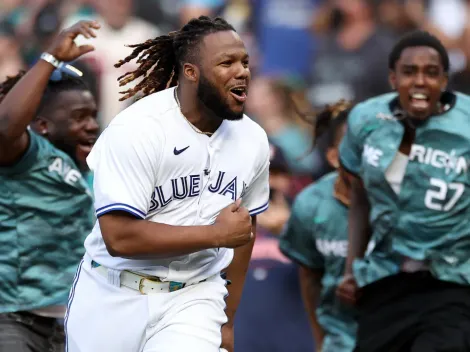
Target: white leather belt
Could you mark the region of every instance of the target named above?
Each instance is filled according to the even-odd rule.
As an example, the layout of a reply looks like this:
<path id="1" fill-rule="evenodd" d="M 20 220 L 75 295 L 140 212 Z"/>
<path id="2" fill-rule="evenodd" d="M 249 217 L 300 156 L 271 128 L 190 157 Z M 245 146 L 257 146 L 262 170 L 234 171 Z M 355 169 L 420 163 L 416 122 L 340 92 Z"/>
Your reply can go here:
<path id="1" fill-rule="evenodd" d="M 128 271 L 122 271 L 120 274 L 120 285 L 140 292 L 140 293 L 145 295 L 155 293 L 160 293 L 171 292 L 176 291 L 185 287 L 187 284 L 178 282 L 171 281 L 165 282 L 161 281 L 158 277 L 146 276 L 141 275 Z M 103 277 L 108 278 L 108 270 L 106 267 L 99 265 L 92 265 L 92 269 L 98 273 Z"/>

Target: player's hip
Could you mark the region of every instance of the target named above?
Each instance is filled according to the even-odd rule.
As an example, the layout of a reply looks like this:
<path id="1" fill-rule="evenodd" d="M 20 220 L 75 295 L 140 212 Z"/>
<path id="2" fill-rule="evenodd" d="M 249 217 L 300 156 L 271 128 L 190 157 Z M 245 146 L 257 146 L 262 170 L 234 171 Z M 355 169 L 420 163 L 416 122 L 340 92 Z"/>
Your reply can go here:
<path id="1" fill-rule="evenodd" d="M 205 250 L 193 253 L 183 256 L 160 258 L 131 258 L 111 257 L 105 248 L 95 248 L 88 248 L 84 258 L 89 261 L 93 260 L 100 265 L 113 270 L 120 271 L 129 271 L 146 276 L 158 277 L 164 281 L 171 281 L 185 283 L 194 283 L 202 281 L 223 271 L 231 262 L 233 258 L 233 249 L 224 248 Z"/>

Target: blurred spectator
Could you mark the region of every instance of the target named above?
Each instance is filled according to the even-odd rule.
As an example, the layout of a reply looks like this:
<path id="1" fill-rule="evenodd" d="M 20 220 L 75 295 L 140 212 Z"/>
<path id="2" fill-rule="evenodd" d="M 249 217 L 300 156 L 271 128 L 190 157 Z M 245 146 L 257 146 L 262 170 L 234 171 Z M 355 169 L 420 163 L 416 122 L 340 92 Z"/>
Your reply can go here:
<path id="1" fill-rule="evenodd" d="M 235 351 L 258 352 L 313 351 L 314 347 L 307 316 L 302 303 L 298 273 L 294 264 L 280 252 L 278 239 L 275 235 L 284 227 L 290 214 L 291 197 L 289 195 L 291 177 L 284 157 L 279 149 L 271 145 L 270 185 L 271 191 L 271 197 L 270 206 L 266 212 L 257 217 L 257 235 L 243 293 L 243 298 L 238 308 L 235 323 Z"/>
<path id="2" fill-rule="evenodd" d="M 376 9 L 377 13 L 377 19 L 381 25 L 385 26 L 393 32 L 398 35 L 402 35 L 406 32 L 417 28 L 411 19 L 407 16 L 404 4 L 405 0 L 378 0 Z"/>
<path id="3" fill-rule="evenodd" d="M 468 24 L 466 29 L 465 29 L 461 39 L 461 46 L 466 59 L 465 67 L 461 70 L 450 75 L 449 88 L 453 90 L 459 91 L 466 94 L 470 94 L 470 27 Z"/>
<path id="4" fill-rule="evenodd" d="M 312 174 L 315 169 L 319 167 L 318 162 L 322 161 L 315 159 L 316 154 L 313 155 L 309 152 L 312 146 L 312 127 L 301 119 L 297 113 L 295 105 L 302 111 L 309 111 L 310 107 L 303 93 L 298 93 L 294 95 L 295 90 L 286 83 L 280 81 L 263 78 L 257 78 L 251 84 L 249 98 L 247 104 L 247 111 L 248 115 L 253 117 L 266 131 L 271 142 L 280 148 L 284 154 L 290 169 L 295 173 L 308 174 Z"/>
<path id="5" fill-rule="evenodd" d="M 2 0 L 0 3 L 0 20 L 2 20 L 4 16 L 6 16 L 21 5 L 22 1 L 23 0 Z"/>
<path id="6" fill-rule="evenodd" d="M 298 79 L 303 79 L 308 75 L 310 63 L 313 57 L 314 49 L 314 41 L 310 29 L 313 17 L 318 0 L 252 0 L 253 6 L 253 25 L 255 34 L 258 43 L 259 51 L 262 56 L 261 61 L 260 73 L 264 75 L 275 76 L 292 76 Z"/>
<path id="7" fill-rule="evenodd" d="M 469 17 L 468 14 L 470 10 L 469 1 L 463 0 L 448 0 L 444 1 L 428 0 L 405 0 L 405 10 L 408 17 L 416 27 L 427 31 L 438 37 L 448 50 L 451 64 L 450 71 L 453 72 L 463 69 L 465 65 L 465 56 L 461 49 L 460 43 L 462 35 Z"/>
<path id="8" fill-rule="evenodd" d="M 375 95 L 388 92 L 390 89 L 387 77 L 387 62 L 388 52 L 393 43 L 393 35 L 378 25 L 373 6 L 369 0 L 336 0 L 328 2 L 330 17 L 330 29 L 322 35 L 317 51 L 316 58 L 313 62 L 311 74 L 311 87 L 308 94 L 310 100 L 317 109 L 341 99 L 355 100 L 359 101 Z"/>
<path id="9" fill-rule="evenodd" d="M 198 17 L 202 15 L 213 17 L 218 10 L 225 4 L 226 0 L 181 0 L 182 5 L 180 11 L 180 23 L 183 24 L 188 22 L 192 18 Z"/>
<path id="10" fill-rule="evenodd" d="M 134 0 L 92 0 L 97 14 L 86 15 L 81 14 L 73 16 L 64 24 L 65 28 L 69 23 L 73 23 L 80 19 L 95 19 L 102 25 L 97 38 L 88 40 L 82 37 L 76 38 L 80 45 L 89 41 L 97 49 L 93 52 L 86 55 L 83 60 L 92 66 L 99 77 L 100 124 L 103 129 L 128 103 L 119 102 L 120 96 L 119 92 L 126 89 L 118 86 L 117 78 L 133 68 L 119 69 L 114 68 L 115 63 L 131 54 L 132 50 L 125 45 L 144 42 L 159 35 L 159 29 L 153 25 L 146 22 L 134 16 Z"/>
<path id="11" fill-rule="evenodd" d="M 5 80 L 7 76 L 13 76 L 17 74 L 20 70 L 25 68 L 21 57 L 20 48 L 16 40 L 15 40 L 13 28 L 6 22 L 0 23 L 0 80 L 1 82 Z"/>

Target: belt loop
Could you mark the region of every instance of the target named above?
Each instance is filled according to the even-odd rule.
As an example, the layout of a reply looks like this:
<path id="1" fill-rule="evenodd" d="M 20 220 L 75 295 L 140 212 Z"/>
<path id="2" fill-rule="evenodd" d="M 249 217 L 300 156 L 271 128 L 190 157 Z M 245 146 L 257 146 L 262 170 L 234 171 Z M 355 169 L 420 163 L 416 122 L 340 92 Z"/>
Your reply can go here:
<path id="1" fill-rule="evenodd" d="M 107 271 L 107 279 L 108 283 L 117 287 L 120 287 L 120 277 L 121 271 L 113 269 L 108 268 Z"/>

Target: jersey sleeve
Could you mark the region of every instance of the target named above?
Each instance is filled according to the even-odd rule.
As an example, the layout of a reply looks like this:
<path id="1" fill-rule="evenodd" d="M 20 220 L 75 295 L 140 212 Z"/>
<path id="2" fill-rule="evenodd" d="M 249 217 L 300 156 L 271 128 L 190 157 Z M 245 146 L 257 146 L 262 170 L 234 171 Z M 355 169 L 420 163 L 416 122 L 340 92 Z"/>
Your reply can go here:
<path id="1" fill-rule="evenodd" d="M 151 196 L 155 186 L 157 171 L 160 160 L 163 143 L 163 133 L 156 123 L 151 126 L 139 122 L 132 127 L 121 125 L 110 125 L 102 134 L 87 160 L 88 164 L 94 175 L 94 181 L 93 185 L 95 198 L 95 209 L 97 217 L 113 211 L 124 211 L 138 218 L 145 219 L 150 205 Z"/>
<path id="2" fill-rule="evenodd" d="M 285 230 L 281 235 L 280 240 L 280 248 L 282 253 L 294 261 L 302 265 L 312 269 L 320 269 L 324 267 L 324 257 L 319 251 L 316 245 L 314 224 L 312 220 L 314 217 L 314 207 L 312 205 L 315 200 L 307 193 L 304 192 L 299 194 L 293 205 L 288 223 Z"/>
<path id="3" fill-rule="evenodd" d="M 242 205 L 248 209 L 251 216 L 254 216 L 267 210 L 269 205 L 269 166 L 270 164 L 269 159 L 270 155 L 268 142 L 266 137 L 266 140 L 262 147 L 261 156 L 261 166 L 252 182 L 247 188 L 246 192 L 242 196 Z"/>
<path id="4" fill-rule="evenodd" d="M 363 142 L 361 139 L 361 125 L 362 127 L 361 118 L 361 106 L 359 105 L 352 110 L 349 115 L 347 125 L 347 131 L 341 142 L 339 149 L 340 161 L 341 165 L 349 172 L 357 176 L 360 173 L 361 161 L 363 149 Z"/>

